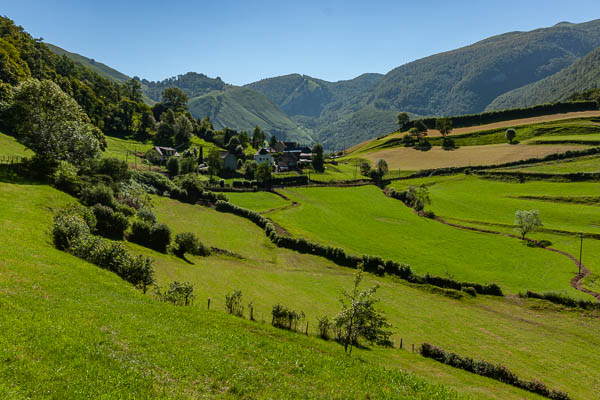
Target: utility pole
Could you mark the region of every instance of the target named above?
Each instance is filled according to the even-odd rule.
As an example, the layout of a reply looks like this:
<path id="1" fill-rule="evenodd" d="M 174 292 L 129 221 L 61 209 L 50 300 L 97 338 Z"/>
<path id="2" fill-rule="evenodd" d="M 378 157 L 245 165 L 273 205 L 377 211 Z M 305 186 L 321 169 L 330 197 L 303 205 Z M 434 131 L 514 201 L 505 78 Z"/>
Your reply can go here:
<path id="1" fill-rule="evenodd" d="M 580 241 L 580 247 L 579 264 L 579 274 L 581 274 L 582 258 L 582 252 L 583 238 L 583 234 L 581 233 L 579 233 Z"/>

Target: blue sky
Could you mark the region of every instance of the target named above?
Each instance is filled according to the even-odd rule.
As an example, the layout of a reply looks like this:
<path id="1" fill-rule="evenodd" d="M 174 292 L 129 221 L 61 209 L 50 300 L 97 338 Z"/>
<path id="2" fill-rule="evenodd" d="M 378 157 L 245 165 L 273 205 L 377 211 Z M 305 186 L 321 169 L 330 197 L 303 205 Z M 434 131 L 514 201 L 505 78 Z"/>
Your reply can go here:
<path id="1" fill-rule="evenodd" d="M 439 52 L 467 45 L 492 35 L 518 30 L 524 31 L 553 25 L 561 21 L 582 22 L 600 18 L 600 1 L 507 0 L 501 1 L 353 1 L 206 1 L 137 1 L 133 0 L 73 1 L 41 1 L 20 0 L 4 2 L 0 11 L 36 37 L 104 63 L 126 74 L 152 80 L 159 80 L 189 71 L 200 72 L 212 77 L 220 76 L 226 82 L 240 85 L 264 78 L 297 72 L 332 81 L 352 78 L 364 72 L 384 73 L 405 63 Z"/>

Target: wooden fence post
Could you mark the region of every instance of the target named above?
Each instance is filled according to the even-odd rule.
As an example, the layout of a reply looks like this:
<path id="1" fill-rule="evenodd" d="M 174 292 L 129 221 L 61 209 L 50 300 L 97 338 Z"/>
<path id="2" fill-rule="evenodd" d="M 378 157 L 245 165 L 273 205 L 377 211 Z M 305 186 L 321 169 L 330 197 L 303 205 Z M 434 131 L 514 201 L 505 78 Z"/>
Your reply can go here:
<path id="1" fill-rule="evenodd" d="M 400 344 L 400 349 L 404 348 L 403 347 L 403 340 L 401 337 Z"/>
<path id="2" fill-rule="evenodd" d="M 207 309 L 210 310 L 211 297 L 210 299 L 210 297 L 208 298 Z"/>
<path id="3" fill-rule="evenodd" d="M 307 320 L 306 326 L 306 330 L 305 333 L 307 337 L 308 335 L 308 331 L 309 323 Z"/>

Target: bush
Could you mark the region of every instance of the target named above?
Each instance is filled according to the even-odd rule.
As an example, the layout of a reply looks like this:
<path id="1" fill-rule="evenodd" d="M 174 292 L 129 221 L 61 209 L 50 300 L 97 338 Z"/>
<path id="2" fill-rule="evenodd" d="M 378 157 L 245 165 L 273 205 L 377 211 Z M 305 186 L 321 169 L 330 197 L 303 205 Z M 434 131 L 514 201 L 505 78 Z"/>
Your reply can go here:
<path id="1" fill-rule="evenodd" d="M 115 158 L 103 158 L 98 160 L 93 160 L 87 163 L 82 169 L 82 174 L 90 176 L 103 176 L 110 177 L 110 180 L 115 183 L 122 182 L 129 180 L 131 172 L 126 162 Z"/>
<path id="2" fill-rule="evenodd" d="M 141 220 L 135 220 L 132 225 L 131 233 L 127 236 L 129 241 L 133 242 L 160 252 L 166 253 L 167 249 L 171 242 L 171 230 L 166 224 L 154 224 Z"/>
<path id="3" fill-rule="evenodd" d="M 555 304 L 558 304 L 573 308 L 579 308 L 587 310 L 600 310 L 600 303 L 595 301 L 591 301 L 580 299 L 574 299 L 562 294 L 549 292 L 542 294 L 530 291 L 528 291 L 524 294 L 520 293 L 520 297 L 529 298 L 541 299 L 549 301 Z"/>
<path id="4" fill-rule="evenodd" d="M 125 204 L 118 204 L 115 210 L 116 211 L 122 214 L 127 217 L 131 217 L 135 215 L 137 211 L 133 208 Z"/>
<path id="5" fill-rule="evenodd" d="M 272 324 L 273 326 L 289 330 L 297 330 L 297 324 L 306 317 L 305 316 L 304 312 L 298 312 L 279 304 L 275 304 L 272 309 Z"/>
<path id="6" fill-rule="evenodd" d="M 82 217 L 76 214 L 64 213 L 59 213 L 54 216 L 54 221 L 52 229 L 52 234 L 54 246 L 60 250 L 67 250 L 82 237 L 89 235 L 90 231 L 89 227 Z"/>
<path id="7" fill-rule="evenodd" d="M 170 283 L 166 291 L 162 291 L 158 286 L 155 290 L 155 294 L 158 299 L 165 302 L 169 302 L 176 305 L 187 306 L 192 304 L 195 297 L 194 293 L 194 288 L 192 284 L 188 282 L 181 283 L 176 281 Z"/>
<path id="8" fill-rule="evenodd" d="M 442 145 L 443 149 L 450 150 L 455 148 L 455 144 L 454 139 L 451 138 L 446 136 L 446 137 L 443 138 Z"/>
<path id="9" fill-rule="evenodd" d="M 178 157 L 171 157 L 167 160 L 166 165 L 166 167 L 170 176 L 173 177 L 179 175 L 180 171 L 180 162 Z"/>
<path id="10" fill-rule="evenodd" d="M 477 361 L 467 357 L 462 357 L 454 353 L 448 352 L 440 348 L 423 342 L 419 350 L 422 356 L 427 358 L 431 358 L 439 362 L 483 376 L 491 378 L 552 399 L 567 400 L 571 398 L 566 393 L 555 390 L 549 390 L 546 385 L 538 381 L 522 381 L 519 377 L 504 366 L 493 364 L 489 362 L 481 360 Z"/>
<path id="11" fill-rule="evenodd" d="M 127 281 L 146 292 L 147 288 L 154 282 L 154 273 L 152 265 L 152 260 L 147 257 L 139 256 L 136 257 L 132 255 L 118 242 L 112 242 L 92 235 L 84 234 L 77 239 L 67 250 L 76 256 L 94 264 L 102 268 L 114 272 L 122 278 Z"/>
<path id="12" fill-rule="evenodd" d="M 147 222 L 151 224 L 155 224 L 157 222 L 157 218 L 151 208 L 147 206 L 144 206 L 138 210 L 137 213 L 138 218 L 139 218 L 143 221 Z"/>
<path id="13" fill-rule="evenodd" d="M 96 230 L 100 235 L 117 240 L 123 239 L 125 230 L 129 227 L 129 222 L 126 216 L 120 212 L 115 212 L 109 207 L 100 204 L 96 204 L 91 208 L 96 218 Z"/>
<path id="14" fill-rule="evenodd" d="M 173 250 L 176 255 L 183 258 L 185 253 L 187 253 L 198 256 L 206 256 L 210 255 L 210 250 L 207 246 L 203 245 L 194 233 L 189 232 L 185 232 L 176 234 L 174 242 L 174 246 Z"/>
<path id="15" fill-rule="evenodd" d="M 427 211 L 425 211 L 423 215 L 424 215 L 425 218 L 431 219 L 435 219 L 436 217 L 435 213 L 433 211 L 429 210 Z"/>
<path id="16" fill-rule="evenodd" d="M 476 290 L 472 287 L 467 286 L 462 288 L 462 291 L 472 296 L 472 297 L 476 297 L 477 295 L 477 294 Z"/>
<path id="17" fill-rule="evenodd" d="M 94 185 L 95 186 L 88 185 L 83 188 L 80 192 L 79 197 L 83 204 L 88 206 L 92 206 L 98 204 L 109 207 L 113 209 L 117 207 L 117 203 L 114 197 L 113 190 L 109 187 L 102 184 Z"/>
<path id="18" fill-rule="evenodd" d="M 226 295 L 225 307 L 226 307 L 228 313 L 239 317 L 243 317 L 244 307 L 242 304 L 242 293 L 240 290 L 236 290 L 232 293 Z"/>
<path id="19" fill-rule="evenodd" d="M 53 175 L 54 184 L 60 189 L 65 191 L 69 193 L 76 193 L 79 189 L 80 184 L 80 180 L 78 176 L 78 168 L 66 161 L 60 161 Z"/>
<path id="20" fill-rule="evenodd" d="M 168 247 L 171 242 L 171 231 L 169 227 L 165 224 L 160 223 L 152 226 L 151 233 L 149 239 L 149 247 L 156 250 L 161 252 L 166 253 Z"/>

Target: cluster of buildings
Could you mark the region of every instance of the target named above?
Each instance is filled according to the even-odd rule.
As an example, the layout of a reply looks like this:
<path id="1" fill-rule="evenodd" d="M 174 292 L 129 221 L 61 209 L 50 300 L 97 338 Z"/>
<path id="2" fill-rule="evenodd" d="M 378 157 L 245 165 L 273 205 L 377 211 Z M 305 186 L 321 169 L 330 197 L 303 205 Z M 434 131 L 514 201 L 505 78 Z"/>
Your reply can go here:
<path id="1" fill-rule="evenodd" d="M 286 142 L 280 141 L 268 148 L 262 148 L 253 156 L 257 164 L 268 164 L 274 166 L 278 172 L 281 172 L 293 170 L 300 168 L 311 163 L 312 159 L 312 151 L 310 147 L 306 146 L 302 146 L 294 142 Z"/>
<path id="2" fill-rule="evenodd" d="M 267 164 L 273 166 L 277 172 L 284 172 L 299 169 L 312 163 L 312 149 L 307 146 L 302 146 L 294 142 L 287 142 L 279 141 L 269 148 L 263 147 L 253 156 L 257 164 Z M 180 155 L 174 148 L 155 146 L 147 153 L 147 157 L 151 158 L 164 163 L 169 157 L 180 157 Z M 236 171 L 238 158 L 234 153 L 227 151 L 221 151 L 221 158 L 223 161 L 223 169 L 231 171 Z M 204 164 L 199 167 L 206 169 Z"/>

